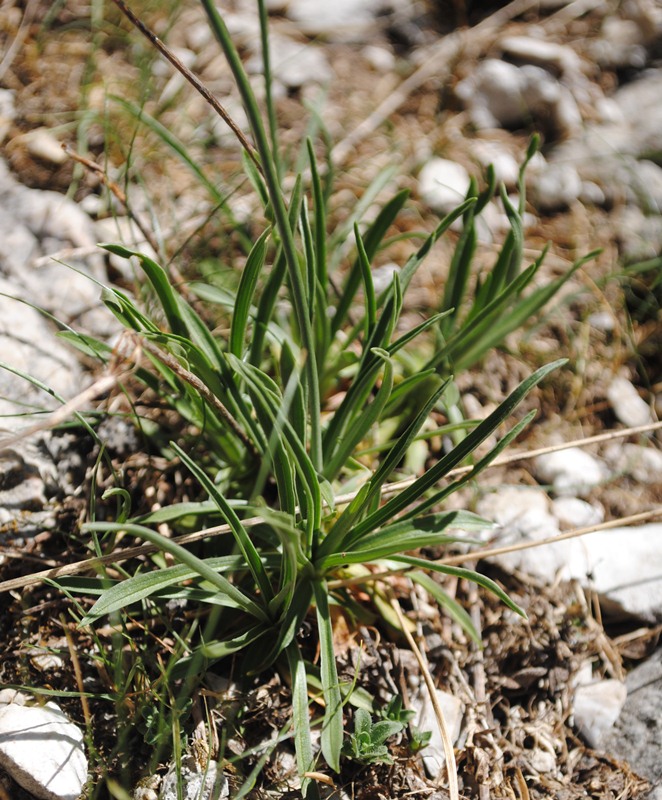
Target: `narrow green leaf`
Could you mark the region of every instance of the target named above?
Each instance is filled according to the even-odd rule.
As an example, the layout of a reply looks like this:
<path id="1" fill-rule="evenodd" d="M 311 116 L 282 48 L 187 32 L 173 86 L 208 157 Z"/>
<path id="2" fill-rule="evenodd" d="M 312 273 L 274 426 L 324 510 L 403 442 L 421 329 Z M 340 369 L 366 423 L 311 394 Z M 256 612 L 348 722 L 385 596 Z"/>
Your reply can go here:
<path id="1" fill-rule="evenodd" d="M 546 377 L 549 373 L 565 363 L 567 359 L 560 359 L 539 369 L 517 387 L 501 404 L 449 453 L 441 458 L 435 465 L 409 487 L 397 495 L 355 527 L 353 534 L 355 539 L 359 539 L 368 532 L 378 527 L 404 509 L 420 497 L 448 472 L 463 461 L 470 454 L 507 418 L 533 387 Z"/>
<path id="2" fill-rule="evenodd" d="M 369 336 L 374 327 L 376 320 L 376 301 L 370 263 L 357 223 L 354 224 L 354 233 L 357 249 L 357 259 L 360 269 L 364 290 L 364 294 L 366 325 L 366 331 Z"/>
<path id="3" fill-rule="evenodd" d="M 232 508 L 213 482 L 202 468 L 196 463 L 175 443 L 171 442 L 171 446 L 182 462 L 200 483 L 218 507 L 222 515 L 231 528 L 235 539 L 246 561 L 246 565 L 250 570 L 257 587 L 260 589 L 266 604 L 273 598 L 273 591 L 267 574 L 261 561 L 260 556 L 251 539 L 249 534 Z"/>
<path id="4" fill-rule="evenodd" d="M 427 592 L 470 637 L 476 644 L 480 645 L 481 641 L 480 636 L 477 631 L 470 616 L 466 611 L 457 601 L 452 598 L 427 574 L 421 571 L 413 571 L 408 573 L 409 578 L 416 583 L 424 588 Z"/>
<path id="5" fill-rule="evenodd" d="M 249 254 L 241 276 L 232 317 L 229 345 L 229 351 L 239 358 L 243 356 L 244 341 L 249 314 L 257 282 L 265 262 L 267 250 L 267 241 L 272 231 L 268 227 L 257 240 L 253 246 Z"/>
<path id="6" fill-rule="evenodd" d="M 113 532 L 125 532 L 156 545 L 161 550 L 169 553 L 201 577 L 215 586 L 242 609 L 246 612 L 260 620 L 267 621 L 267 615 L 263 608 L 247 595 L 238 589 L 209 566 L 202 560 L 171 540 L 146 527 L 134 524 L 126 524 L 96 522 L 83 525 L 81 530 L 100 533 Z M 94 605 L 81 624 L 87 625 L 105 613 L 104 609 L 104 595 Z M 133 591 L 129 585 L 129 592 Z"/>
<path id="7" fill-rule="evenodd" d="M 497 583 L 483 575 L 473 570 L 443 564 L 416 557 L 402 555 L 404 556 L 396 556 L 391 559 L 393 561 L 414 566 L 421 569 L 434 571 L 455 576 L 475 583 L 490 591 L 494 594 L 512 610 L 521 616 L 526 617 L 525 611 L 513 601 L 501 587 Z"/>
<path id="8" fill-rule="evenodd" d="M 465 537 L 445 533 L 447 529 L 470 530 L 482 530 L 492 527 L 492 523 L 466 511 L 454 511 L 420 517 L 391 525 L 360 538 L 356 537 L 352 531 L 345 539 L 339 551 L 323 560 L 322 568 L 328 569 L 346 564 L 363 563 L 389 557 L 390 555 L 419 549 L 428 546 L 437 546 L 454 541 L 466 541 Z"/>
<path id="9" fill-rule="evenodd" d="M 305 664 L 296 643 L 292 642 L 287 649 L 287 653 L 292 684 L 292 704 L 294 737 L 298 771 L 302 779 L 301 791 L 305 798 L 309 779 L 303 779 L 303 775 L 313 770 L 314 760 L 312 745 Z"/>
<path id="10" fill-rule="evenodd" d="M 325 465 L 323 475 L 329 480 L 333 480 L 346 464 L 353 451 L 378 421 L 390 397 L 393 386 L 393 367 L 386 351 L 377 351 L 382 353 L 385 363 L 385 367 L 381 385 L 374 399 L 360 414 L 356 416 L 341 437 L 334 452 L 325 455 L 325 459 L 329 459 Z"/>
<path id="11" fill-rule="evenodd" d="M 322 730 L 321 743 L 322 752 L 329 766 L 336 772 L 340 771 L 339 761 L 343 738 L 343 729 L 342 700 L 339 685 L 333 646 L 333 630 L 328 601 L 328 592 L 325 582 L 315 581 L 314 586 L 314 592 L 316 604 L 320 651 L 320 664 L 323 693 L 325 704 L 325 712 Z"/>

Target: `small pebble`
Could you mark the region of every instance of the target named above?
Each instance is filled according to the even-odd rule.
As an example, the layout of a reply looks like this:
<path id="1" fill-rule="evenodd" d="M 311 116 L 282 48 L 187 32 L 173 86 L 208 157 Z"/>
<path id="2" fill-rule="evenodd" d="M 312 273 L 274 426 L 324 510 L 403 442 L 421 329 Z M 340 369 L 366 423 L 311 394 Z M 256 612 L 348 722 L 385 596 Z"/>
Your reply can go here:
<path id="1" fill-rule="evenodd" d="M 617 720 L 627 697 L 627 692 L 625 684 L 617 680 L 609 679 L 595 682 L 591 684 L 578 686 L 575 692 L 573 700 L 574 716 L 575 725 L 591 747 L 598 748 L 601 740 Z"/>
<path id="2" fill-rule="evenodd" d="M 629 427 L 635 427 L 645 425 L 652 421 L 651 411 L 648 405 L 639 394 L 631 382 L 624 377 L 616 377 L 610 385 L 607 391 L 607 398 L 618 420 Z"/>

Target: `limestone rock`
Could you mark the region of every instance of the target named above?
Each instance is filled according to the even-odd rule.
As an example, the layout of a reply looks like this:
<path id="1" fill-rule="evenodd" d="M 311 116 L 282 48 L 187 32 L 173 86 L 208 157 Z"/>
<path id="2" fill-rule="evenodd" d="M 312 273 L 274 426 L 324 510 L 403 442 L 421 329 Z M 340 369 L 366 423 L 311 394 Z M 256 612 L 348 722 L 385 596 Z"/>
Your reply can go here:
<path id="1" fill-rule="evenodd" d="M 430 696 L 426 691 L 422 690 L 419 695 L 412 698 L 411 702 L 412 708 L 417 711 L 416 722 L 416 727 L 423 732 L 428 731 L 432 734 L 428 746 L 421 751 L 422 758 L 426 772 L 434 780 L 439 776 L 445 765 L 445 756 L 441 734 Z M 464 705 L 458 698 L 440 689 L 436 689 L 437 698 L 452 742 L 457 742 L 460 734 L 464 711 Z"/>
<path id="2" fill-rule="evenodd" d="M 580 497 L 586 496 L 593 488 L 601 483 L 607 476 L 606 468 L 594 457 L 580 448 L 570 448 L 565 450 L 542 455 L 535 459 L 534 468 L 537 479 L 543 483 L 550 484 L 557 495 Z"/>
<path id="3" fill-rule="evenodd" d="M 652 421 L 651 410 L 630 381 L 622 377 L 616 377 L 611 383 L 607 392 L 609 402 L 617 418 L 627 426 L 638 426 L 645 425 Z"/>
<path id="4" fill-rule="evenodd" d="M 573 697 L 574 719 L 575 725 L 591 747 L 599 747 L 602 740 L 616 721 L 622 709 L 627 697 L 627 690 L 625 684 L 618 680 L 608 679 L 584 685 L 577 686 Z"/>
<path id="5" fill-rule="evenodd" d="M 14 780 L 40 800 L 78 800 L 87 778 L 87 763 L 83 743 L 83 733 L 72 723 L 55 703 L 49 702 L 41 707 L 11 703 L 0 707 L 0 764 Z"/>
<path id="6" fill-rule="evenodd" d="M 433 158 L 425 164 L 419 175 L 419 192 L 424 202 L 439 214 L 446 215 L 458 206 L 464 199 L 470 183 L 469 174 L 463 166 L 447 159 L 439 158 Z"/>

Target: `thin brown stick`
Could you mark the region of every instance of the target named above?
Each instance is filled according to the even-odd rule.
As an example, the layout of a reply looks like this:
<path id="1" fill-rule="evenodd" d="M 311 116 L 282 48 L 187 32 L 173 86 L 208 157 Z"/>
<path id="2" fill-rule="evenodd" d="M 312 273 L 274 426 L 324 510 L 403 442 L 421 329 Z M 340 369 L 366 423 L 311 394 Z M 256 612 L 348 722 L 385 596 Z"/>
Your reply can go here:
<path id="1" fill-rule="evenodd" d="M 581 447 L 589 445 L 652 432 L 662 428 L 662 421 L 657 421 L 645 425 L 610 431 L 592 436 L 543 447 L 526 452 L 516 452 L 496 459 L 488 466 L 491 468 L 531 459 L 544 455 L 569 449 L 573 447 Z M 412 485 L 418 478 L 412 477 L 403 480 L 385 485 L 382 490 L 382 497 L 393 495 Z M 444 477 L 448 478 L 461 476 L 472 471 L 473 466 L 469 465 L 451 470 Z M 350 502 L 355 498 L 357 491 L 336 497 L 336 504 L 340 505 Z"/>
<path id="2" fill-rule="evenodd" d="M 397 616 L 402 631 L 417 661 L 425 682 L 430 698 L 441 735 L 445 757 L 449 786 L 450 800 L 459 800 L 459 792 L 457 774 L 457 768 L 451 736 L 440 705 L 433 680 L 424 658 L 408 627 L 399 604 L 395 598 L 391 597 L 390 602 Z"/>
<path id="3" fill-rule="evenodd" d="M 140 218 L 130 208 L 126 194 L 118 184 L 114 181 L 110 180 L 105 170 L 101 165 L 94 161 L 81 155 L 67 145 L 63 143 L 62 148 L 70 158 L 96 174 L 102 182 L 121 204 L 132 222 L 134 222 L 145 239 L 155 253 L 159 253 L 160 249 L 159 244 L 148 226 L 144 224 Z"/>
<path id="4" fill-rule="evenodd" d="M 88 731 L 91 730 L 92 722 L 92 717 L 84 684 L 82 671 L 71 632 L 63 614 L 60 614 L 60 621 L 63 628 L 67 643 L 77 685 L 79 690 L 81 703 L 83 714 Z"/>
<path id="5" fill-rule="evenodd" d="M 132 23 L 150 42 L 198 92 L 224 121 L 232 131 L 246 152 L 261 173 L 262 169 L 257 152 L 227 111 L 210 90 L 177 57 L 142 20 L 138 18 L 123 0 L 113 0 L 120 10 Z"/>
<path id="6" fill-rule="evenodd" d="M 199 393 L 223 418 L 248 449 L 258 459 L 260 454 L 255 444 L 246 434 L 227 408 L 206 385 L 194 374 L 181 365 L 175 357 L 165 352 L 148 340 L 142 340 L 141 344 L 144 349 L 170 369 Z"/>

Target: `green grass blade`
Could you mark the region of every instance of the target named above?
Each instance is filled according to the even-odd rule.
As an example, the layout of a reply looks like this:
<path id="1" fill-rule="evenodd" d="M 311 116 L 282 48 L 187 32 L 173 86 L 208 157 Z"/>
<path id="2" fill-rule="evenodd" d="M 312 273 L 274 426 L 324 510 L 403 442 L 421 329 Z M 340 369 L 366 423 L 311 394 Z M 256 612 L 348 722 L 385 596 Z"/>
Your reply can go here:
<path id="1" fill-rule="evenodd" d="M 354 224 L 354 232 L 357 249 L 357 260 L 359 264 L 364 290 L 365 313 L 366 325 L 366 332 L 369 337 L 376 323 L 376 314 L 377 310 L 375 292 L 372 278 L 370 262 L 357 223 Z"/>
<path id="2" fill-rule="evenodd" d="M 333 630 L 328 601 L 328 591 L 325 583 L 316 581 L 314 585 L 314 592 L 316 604 L 320 651 L 320 668 L 325 708 L 321 739 L 321 749 L 327 764 L 336 772 L 340 772 L 340 765 L 339 761 L 343 738 L 343 727 L 342 700 L 337 673 L 333 643 Z"/>
<path id="3" fill-rule="evenodd" d="M 385 367 L 381 385 L 374 399 L 362 412 L 352 419 L 351 423 L 341 437 L 336 442 L 337 446 L 335 450 L 325 454 L 325 464 L 323 475 L 329 480 L 333 480 L 346 464 L 356 446 L 360 443 L 377 422 L 390 398 L 393 385 L 393 367 L 386 351 L 377 351 L 385 362 Z"/>
<path id="4" fill-rule="evenodd" d="M 308 697 L 305 664 L 296 642 L 292 642 L 287 649 L 287 653 L 292 685 L 292 702 L 294 739 L 298 771 L 301 778 L 301 790 L 303 797 L 307 800 L 310 796 L 311 781 L 302 776 L 314 770 L 314 758 L 313 754 L 308 703 Z"/>
<path id="5" fill-rule="evenodd" d="M 459 464 L 479 446 L 513 411 L 533 387 L 546 377 L 549 373 L 565 363 L 567 359 L 560 359 L 539 369 L 521 383 L 501 404 L 449 453 L 443 457 L 429 470 L 409 487 L 394 497 L 378 510 L 356 526 L 354 533 L 356 539 L 360 539 L 366 533 L 382 525 L 420 497 L 453 468 Z"/>
<path id="6" fill-rule="evenodd" d="M 108 244 L 103 244 L 102 247 L 109 252 L 127 259 L 133 256 L 139 260 L 142 267 L 159 299 L 170 328 L 177 335 L 186 337 L 190 334 L 182 319 L 179 297 L 172 288 L 166 272 L 160 265 L 147 256 L 139 252 L 120 245 Z"/>
<path id="7" fill-rule="evenodd" d="M 103 602 L 94 606 L 88 615 L 89 619 L 110 614 L 141 601 L 170 587 L 201 576 L 196 570 L 182 564 L 176 566 L 139 574 L 122 581 L 116 582 L 106 589 L 107 581 L 99 581 L 98 591 L 90 585 L 83 584 L 79 590 L 74 585 L 68 587 L 71 591 L 84 591 L 89 594 L 97 594 L 103 597 Z M 203 561 L 209 568 L 219 572 L 226 572 L 241 569 L 243 565 L 241 557 L 231 556 L 203 559 Z M 225 594 L 218 594 L 222 605 L 234 608 L 242 607 L 233 598 Z"/>
<path id="8" fill-rule="evenodd" d="M 405 519 L 419 514 L 436 505 L 468 483 L 476 479 L 481 472 L 498 457 L 535 417 L 535 410 L 530 412 L 505 435 L 490 452 L 478 461 L 471 471 L 446 487 L 428 498 L 404 515 Z"/>
<path id="9" fill-rule="evenodd" d="M 488 334 L 479 343 L 468 349 L 454 362 L 455 368 L 459 371 L 465 370 L 481 357 L 485 352 L 498 344 L 511 332 L 519 328 L 536 313 L 550 300 L 578 269 L 598 255 L 601 251 L 597 250 L 590 253 L 575 262 L 567 272 L 551 283 L 535 291 L 525 298 L 519 299 L 512 310 L 500 317 L 498 321 L 489 328 Z"/>
<path id="10" fill-rule="evenodd" d="M 410 565 L 423 569 L 450 575 L 473 582 L 493 593 L 512 610 L 521 616 L 526 617 L 524 610 L 514 602 L 496 582 L 473 570 L 442 564 L 413 556 L 401 555 L 391 557 L 391 561 Z"/>
<path id="11" fill-rule="evenodd" d="M 272 598 L 273 592 L 270 581 L 259 554 L 248 532 L 244 527 L 236 513 L 203 469 L 186 454 L 174 441 L 171 446 L 182 462 L 200 483 L 213 501 L 217 504 L 220 512 L 231 529 L 235 539 L 246 561 L 246 565 L 250 571 L 267 604 Z"/>
<path id="12" fill-rule="evenodd" d="M 481 639 L 474 625 L 470 616 L 466 611 L 457 601 L 452 598 L 428 575 L 421 571 L 408 572 L 408 577 L 414 582 L 421 586 L 448 614 L 470 637 L 476 644 L 481 645 Z"/>
<path id="13" fill-rule="evenodd" d="M 82 530 L 96 533 L 119 532 L 125 532 L 156 545 L 159 549 L 170 554 L 183 564 L 191 569 L 201 577 L 216 587 L 248 614 L 262 621 L 268 621 L 267 612 L 252 599 L 220 575 L 203 561 L 178 544 L 150 529 L 143 526 L 126 523 L 122 524 L 94 522 L 83 525 Z M 82 622 L 87 625 L 103 613 L 104 599 L 102 596 L 95 604 Z M 133 592 L 129 585 L 128 591 Z"/>
<path id="14" fill-rule="evenodd" d="M 258 279 L 264 266 L 267 250 L 267 241 L 271 233 L 271 228 L 267 228 L 254 244 L 249 254 L 241 276 L 232 317 L 229 345 L 229 351 L 239 358 L 243 355 L 244 342 L 249 315 Z"/>
<path id="15" fill-rule="evenodd" d="M 362 238 L 364 247 L 368 262 L 372 261 L 385 235 L 404 205 L 409 195 L 408 190 L 402 190 L 383 206 L 375 220 Z M 357 292 L 361 283 L 361 266 L 357 257 L 350 269 L 343 292 L 337 304 L 336 311 L 331 324 L 331 332 L 334 336 L 344 324 Z M 353 226 L 360 218 L 360 214 L 355 214 L 352 222 Z"/>
<path id="16" fill-rule="evenodd" d="M 308 312 L 304 285 L 300 271 L 293 230 L 280 186 L 277 170 L 265 131 L 256 99 L 238 53 L 221 15 L 212 0 L 201 0 L 211 27 L 225 54 L 244 104 L 261 162 L 262 169 L 272 205 L 277 228 L 281 239 L 289 276 L 289 284 L 294 312 L 302 341 L 302 347 L 306 354 L 304 369 L 309 407 L 309 419 L 311 428 L 310 443 L 310 457 L 316 469 L 322 470 L 322 452 L 320 419 L 321 409 L 317 363 L 311 322 Z"/>
<path id="17" fill-rule="evenodd" d="M 324 559 L 321 568 L 328 569 L 350 563 L 364 563 L 388 557 L 392 555 L 431 546 L 437 546 L 465 538 L 444 533 L 447 529 L 476 530 L 483 530 L 492 526 L 490 522 L 469 512 L 461 511 L 453 511 L 421 517 L 387 526 L 376 532 L 358 538 L 352 531 L 348 534 L 340 545 L 337 552 Z"/>
<path id="18" fill-rule="evenodd" d="M 373 500 L 378 496 L 385 481 L 401 460 L 449 383 L 448 379 L 438 388 L 432 394 L 402 435 L 381 462 L 379 467 L 370 480 L 359 491 L 356 497 L 349 505 L 332 527 L 318 549 L 317 556 L 317 563 L 321 562 L 326 556 L 339 551 L 341 543 L 351 528 L 370 506 Z"/>

